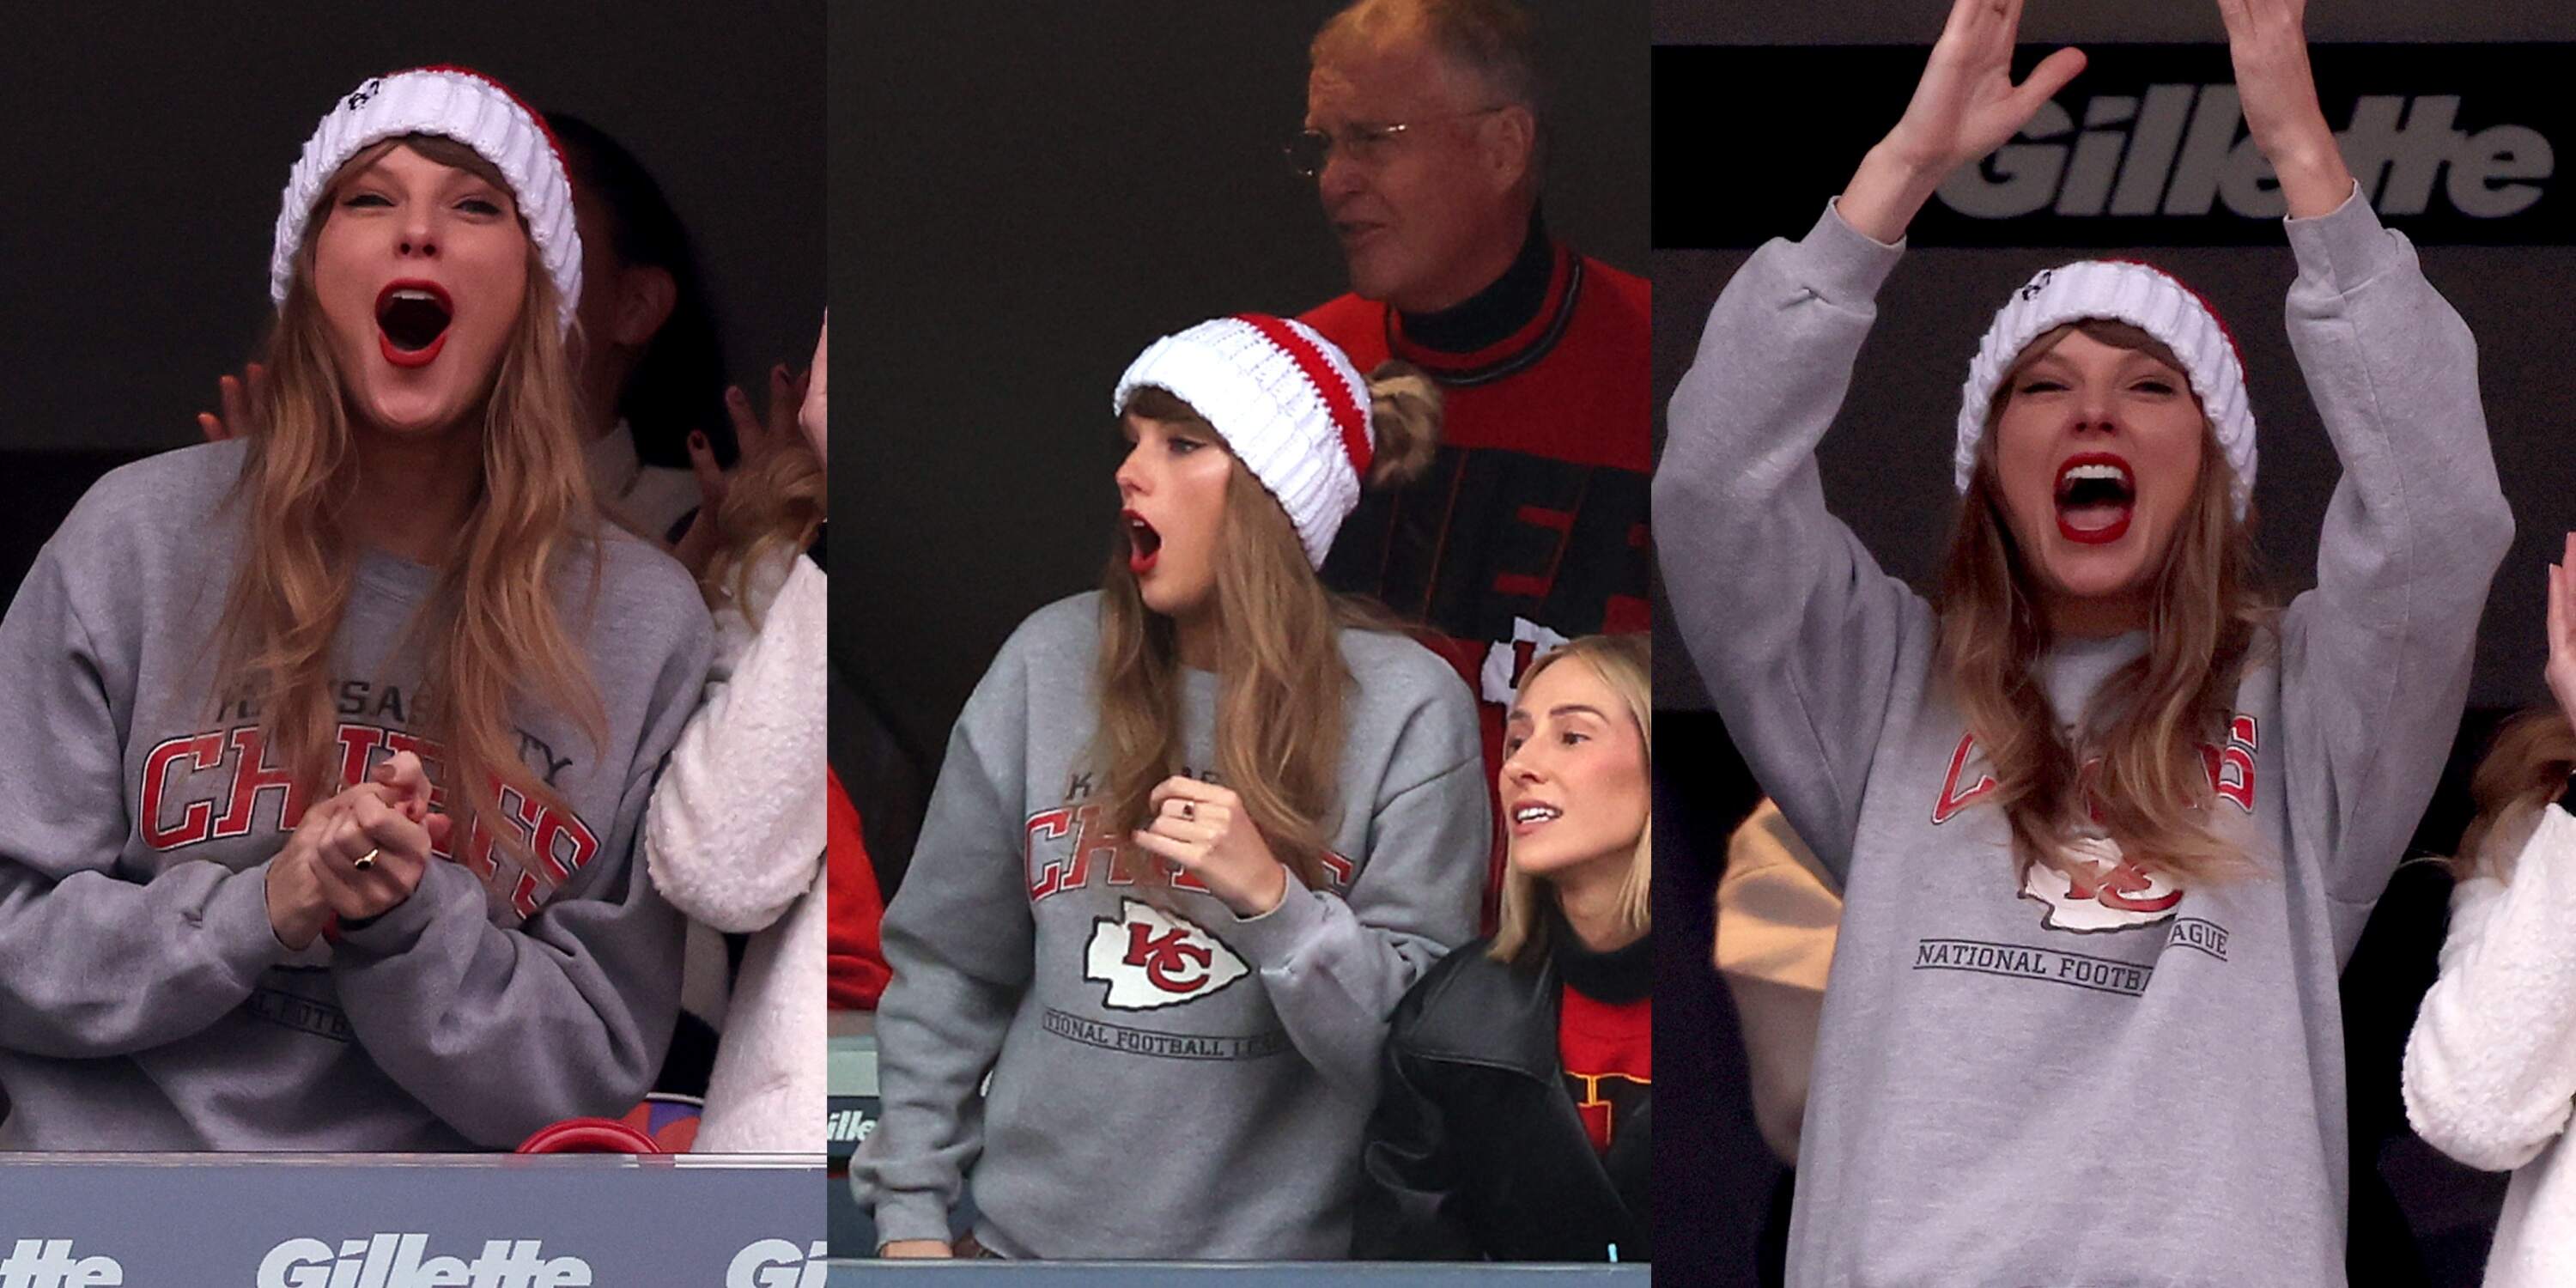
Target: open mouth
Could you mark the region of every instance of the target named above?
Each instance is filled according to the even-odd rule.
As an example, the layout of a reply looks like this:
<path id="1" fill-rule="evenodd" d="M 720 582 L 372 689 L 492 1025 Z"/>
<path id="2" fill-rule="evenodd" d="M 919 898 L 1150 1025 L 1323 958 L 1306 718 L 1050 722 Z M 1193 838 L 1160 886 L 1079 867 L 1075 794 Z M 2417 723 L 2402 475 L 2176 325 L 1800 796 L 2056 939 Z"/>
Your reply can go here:
<path id="1" fill-rule="evenodd" d="M 2119 539 L 2129 527 L 2135 505 L 2135 479 L 2125 459 L 2108 453 L 2085 453 L 2070 458 L 2062 464 L 2054 493 L 2060 534 L 2070 541 L 2086 544 L 2105 544 Z"/>
<path id="2" fill-rule="evenodd" d="M 1151 570 L 1156 564 L 1162 539 L 1157 531 L 1138 513 L 1131 510 L 1123 512 L 1130 544 L 1129 565 L 1131 572 L 1141 575 Z"/>
<path id="3" fill-rule="evenodd" d="M 443 346 L 453 315 L 452 301 L 446 291 L 435 283 L 422 280 L 398 280 L 385 285 L 376 302 L 380 348 L 386 360 L 396 366 L 421 367 L 434 360 Z"/>
<path id="4" fill-rule="evenodd" d="M 1525 802 L 1513 807 L 1510 812 L 1511 829 L 1515 835 L 1524 835 L 1560 817 L 1563 813 L 1559 807 L 1539 802 Z"/>

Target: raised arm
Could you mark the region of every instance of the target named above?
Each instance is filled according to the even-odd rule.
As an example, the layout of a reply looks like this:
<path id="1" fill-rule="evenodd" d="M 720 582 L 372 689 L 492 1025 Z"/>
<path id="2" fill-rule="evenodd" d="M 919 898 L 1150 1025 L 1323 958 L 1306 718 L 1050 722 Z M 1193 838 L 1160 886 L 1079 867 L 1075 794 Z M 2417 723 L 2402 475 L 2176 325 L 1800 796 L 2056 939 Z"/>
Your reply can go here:
<path id="1" fill-rule="evenodd" d="M 1826 507 L 1813 453 L 1848 393 L 1852 365 L 1875 319 L 1875 293 L 1895 264 L 1904 227 L 1947 174 L 1998 146 L 2083 65 L 2081 53 L 2061 49 L 2015 86 L 2008 69 L 2020 8 L 2016 0 L 1959 0 L 1902 120 L 1864 160 L 1845 191 L 1801 242 L 1774 241 L 1756 252 L 1722 292 L 1670 408 L 1668 441 L 1654 481 L 1654 526 L 1667 597 L 1683 640 L 1756 777 L 1839 880 L 1847 871 L 1868 767 L 1899 681 L 1928 669 L 1932 625 L 1928 606 L 1879 566 Z"/>
<path id="2" fill-rule="evenodd" d="M 2217 0 L 2229 42 L 2242 112 L 2259 151 L 2274 166 L 2291 219 L 2319 218 L 2335 212 L 2353 191 L 2354 181 L 2323 113 L 2314 84 L 2304 31 L 2305 0 Z"/>
<path id="3" fill-rule="evenodd" d="M 2070 47 L 2052 52 L 2018 86 L 2010 80 L 2010 67 L 2023 0 L 1955 0 L 1904 115 L 1886 137 L 1869 151 L 1837 203 L 1847 224 L 1876 242 L 1896 244 L 1924 203 L 1953 172 L 1988 155 L 2007 141 L 2086 65 L 2083 53 Z"/>
<path id="4" fill-rule="evenodd" d="M 2402 235 L 2381 226 L 2346 170 L 2319 110 L 2299 28 L 2300 0 L 2222 0 L 2246 111 L 2258 144 L 2279 169 L 2291 216 L 2285 227 L 2299 267 L 2286 306 L 2289 340 L 2342 467 L 2320 537 L 2316 587 L 2293 603 L 2283 622 L 2283 684 L 2293 827 L 2312 830 L 2304 848 L 2328 857 L 2339 948 L 2347 952 L 2412 833 L 2458 727 L 2487 588 L 2511 538 L 2512 519 L 2498 483 L 2479 392 L 2475 342 L 2462 318 L 2425 278 L 2413 248 Z"/>

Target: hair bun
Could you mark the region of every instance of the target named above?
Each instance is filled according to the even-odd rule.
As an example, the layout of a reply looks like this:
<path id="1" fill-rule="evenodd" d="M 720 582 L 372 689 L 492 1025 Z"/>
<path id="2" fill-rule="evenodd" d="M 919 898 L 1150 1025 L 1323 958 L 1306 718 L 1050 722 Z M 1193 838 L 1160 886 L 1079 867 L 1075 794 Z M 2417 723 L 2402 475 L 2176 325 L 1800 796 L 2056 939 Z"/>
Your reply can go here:
<path id="1" fill-rule="evenodd" d="M 1365 484 L 1380 489 L 1402 486 L 1426 474 L 1436 454 L 1443 415 L 1443 395 L 1439 385 L 1423 369 L 1405 361 L 1389 359 L 1370 372 L 1367 380 L 1375 438 L 1375 456 Z"/>

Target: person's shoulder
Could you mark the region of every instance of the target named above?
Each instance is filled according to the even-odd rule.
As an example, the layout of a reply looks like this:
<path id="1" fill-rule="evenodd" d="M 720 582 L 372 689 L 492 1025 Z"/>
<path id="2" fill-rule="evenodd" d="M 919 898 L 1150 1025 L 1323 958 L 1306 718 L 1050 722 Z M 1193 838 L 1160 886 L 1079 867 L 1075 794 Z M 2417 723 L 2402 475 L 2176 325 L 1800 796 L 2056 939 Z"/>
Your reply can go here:
<path id="1" fill-rule="evenodd" d="M 1383 346 L 1386 308 L 1382 302 L 1369 300 L 1354 293 L 1348 293 L 1319 304 L 1297 318 L 1346 351 Z"/>
<path id="2" fill-rule="evenodd" d="M 1444 699 L 1453 688 L 1461 700 L 1471 698 L 1454 667 L 1431 650 L 1399 629 L 1356 625 L 1342 627 L 1339 638 L 1344 658 L 1362 689 L 1376 698 L 1392 698 L 1409 692 Z"/>
<path id="3" fill-rule="evenodd" d="M 1075 593 L 1053 601 L 1030 613 L 1013 631 L 1008 647 L 1041 647 L 1072 638 L 1088 639 L 1096 635 L 1103 604 L 1102 592 L 1095 589 Z"/>
<path id="4" fill-rule="evenodd" d="M 1345 657 L 1355 669 L 1389 669 L 1409 675 L 1427 675 L 1448 669 L 1439 656 L 1397 626 L 1368 623 L 1342 626 L 1339 632 L 1339 642 Z"/>
<path id="5" fill-rule="evenodd" d="M 1104 599 L 1098 590 L 1087 590 L 1055 600 L 1030 613 L 1013 629 L 994 658 L 992 673 L 1057 674 L 1069 670 L 1087 672 L 1096 654 Z"/>
<path id="6" fill-rule="evenodd" d="M 695 607 L 702 616 L 707 606 L 699 585 L 683 565 L 666 550 L 611 522 L 602 520 L 595 549 L 604 594 L 646 611 L 676 611 L 684 605 Z"/>
<path id="7" fill-rule="evenodd" d="M 594 663 L 703 669 L 715 652 L 715 624 L 697 581 L 674 557 L 656 545 L 603 520 L 595 541 L 585 543 L 593 563 L 587 570 L 576 565 L 559 591 L 574 606 L 588 605 L 587 630 Z"/>
<path id="8" fill-rule="evenodd" d="M 1644 276 L 1627 272 L 1593 256 L 1575 252 L 1583 264 L 1585 302 L 1598 314 L 1612 316 L 1640 327 L 1651 327 L 1652 283 Z"/>
<path id="9" fill-rule="evenodd" d="M 1486 1008 L 1477 1000 L 1513 971 L 1511 965 L 1494 960 L 1489 954 L 1493 941 L 1490 935 L 1459 946 L 1441 957 L 1409 988 L 1390 1019 L 1390 1042 L 1410 1047 L 1426 1039 L 1444 1039 L 1455 1036 L 1446 1032 L 1460 1003 L 1465 1003 L 1480 1013 L 1469 1021 L 1481 1018 Z M 1447 1040 L 1434 1040 L 1433 1045 L 1448 1046 Z"/>
<path id="10" fill-rule="evenodd" d="M 108 537 L 200 523 L 216 509 L 239 481 L 248 448 L 246 443 L 238 439 L 194 445 L 145 457 L 108 471 L 89 487 L 59 531 L 76 539 Z"/>

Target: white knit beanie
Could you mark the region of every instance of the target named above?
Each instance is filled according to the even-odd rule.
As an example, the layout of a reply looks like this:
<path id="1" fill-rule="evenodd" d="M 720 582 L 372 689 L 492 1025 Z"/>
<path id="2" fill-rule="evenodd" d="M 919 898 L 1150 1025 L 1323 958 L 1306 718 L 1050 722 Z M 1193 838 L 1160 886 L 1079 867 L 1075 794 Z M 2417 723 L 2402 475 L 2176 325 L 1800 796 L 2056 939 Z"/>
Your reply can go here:
<path id="1" fill-rule="evenodd" d="M 1247 314 L 1207 321 L 1155 342 L 1135 359 L 1117 383 L 1112 414 L 1121 414 L 1141 387 L 1161 388 L 1189 405 L 1223 435 L 1229 448 L 1278 501 L 1292 521 L 1311 564 L 1320 569 L 1341 522 L 1354 510 L 1374 452 L 1374 427 L 1366 381 L 1343 351 L 1301 322 L 1264 315 Z"/>
<path id="2" fill-rule="evenodd" d="M 2179 360 L 2233 472 L 2233 510 L 2240 521 L 2246 513 L 2257 467 L 2256 438 L 2239 351 L 2222 322 L 2199 295 L 2165 272 L 2135 261 L 2093 260 L 2040 271 L 1998 311 L 1975 356 L 1963 388 L 1954 462 L 1956 487 L 1964 494 L 1974 470 L 1975 452 L 1999 383 L 2030 342 L 2058 327 L 2087 319 L 2110 319 L 2134 325 L 2167 346 Z"/>
<path id="3" fill-rule="evenodd" d="M 415 133 L 453 138 L 482 156 L 504 175 L 559 298 L 559 328 L 569 331 L 580 295 L 582 256 L 566 162 L 544 118 L 498 81 L 471 69 L 441 64 L 371 78 L 337 101 L 308 141 L 285 186 L 271 259 L 272 302 L 282 307 L 313 208 L 338 170 L 361 150 L 386 139 Z"/>

